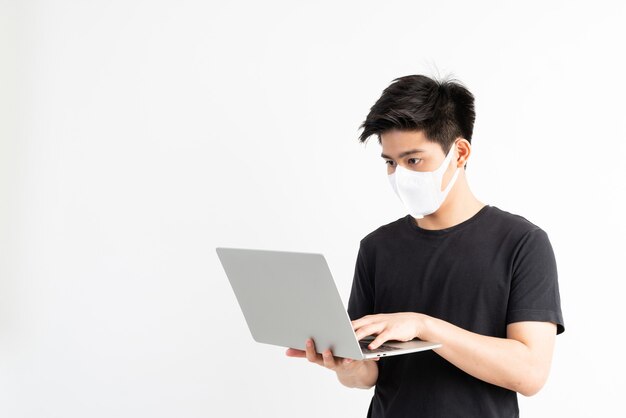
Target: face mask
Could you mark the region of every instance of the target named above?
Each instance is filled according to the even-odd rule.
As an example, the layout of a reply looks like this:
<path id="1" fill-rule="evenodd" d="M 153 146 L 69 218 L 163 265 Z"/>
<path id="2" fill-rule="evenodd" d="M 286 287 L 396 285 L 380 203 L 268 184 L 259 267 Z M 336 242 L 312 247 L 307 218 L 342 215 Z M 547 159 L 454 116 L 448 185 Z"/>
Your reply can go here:
<path id="1" fill-rule="evenodd" d="M 394 173 L 388 175 L 389 181 L 394 191 L 414 218 L 420 218 L 433 213 L 439 209 L 456 180 L 459 172 L 457 167 L 445 190 L 441 191 L 443 176 L 453 157 L 456 147 L 452 146 L 446 157 L 440 166 L 436 170 L 429 172 L 420 172 L 407 169 L 397 164 Z"/>

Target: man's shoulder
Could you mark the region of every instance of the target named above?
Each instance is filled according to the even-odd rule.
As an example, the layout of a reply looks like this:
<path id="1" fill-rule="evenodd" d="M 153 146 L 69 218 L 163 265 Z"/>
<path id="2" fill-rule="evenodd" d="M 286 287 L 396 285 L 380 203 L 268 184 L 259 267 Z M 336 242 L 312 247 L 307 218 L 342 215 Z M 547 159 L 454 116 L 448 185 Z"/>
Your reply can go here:
<path id="1" fill-rule="evenodd" d="M 370 232 L 361 239 L 361 244 L 364 245 L 372 244 L 376 242 L 390 238 L 397 237 L 398 233 L 402 228 L 407 221 L 407 215 L 398 219 L 378 227 L 374 230 Z"/>
<path id="2" fill-rule="evenodd" d="M 494 206 L 490 206 L 489 216 L 487 220 L 490 225 L 495 228 L 506 232 L 524 235 L 532 231 L 541 230 L 541 228 L 523 216 L 506 211 Z"/>

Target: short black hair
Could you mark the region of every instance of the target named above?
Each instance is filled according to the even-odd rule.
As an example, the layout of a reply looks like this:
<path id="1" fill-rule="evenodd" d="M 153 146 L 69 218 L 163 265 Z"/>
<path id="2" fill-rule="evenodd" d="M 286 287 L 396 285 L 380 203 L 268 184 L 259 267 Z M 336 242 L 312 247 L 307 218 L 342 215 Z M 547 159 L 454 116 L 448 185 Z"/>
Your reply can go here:
<path id="1" fill-rule="evenodd" d="M 367 141 L 370 136 L 377 135 L 381 144 L 381 134 L 394 129 L 406 131 L 423 131 L 428 140 L 438 143 L 446 154 L 458 136 L 462 137 L 471 142 L 475 118 L 474 97 L 470 91 L 461 83 L 457 80 L 448 78 L 441 80 L 434 79 L 423 75 L 410 75 L 397 78 L 384 90 L 381 96 L 371 108 L 366 120 L 359 127 L 364 129 L 358 140 L 363 143 Z"/>

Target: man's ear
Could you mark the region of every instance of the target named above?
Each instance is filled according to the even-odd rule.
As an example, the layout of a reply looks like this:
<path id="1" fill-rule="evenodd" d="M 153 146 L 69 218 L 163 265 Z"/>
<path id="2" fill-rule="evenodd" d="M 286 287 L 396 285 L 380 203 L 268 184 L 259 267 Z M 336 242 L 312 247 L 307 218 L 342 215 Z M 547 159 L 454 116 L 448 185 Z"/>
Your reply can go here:
<path id="1" fill-rule="evenodd" d="M 459 137 L 455 143 L 456 148 L 458 153 L 457 163 L 457 167 L 463 167 L 465 168 L 467 164 L 467 160 L 468 160 L 471 154 L 471 146 L 470 142 L 465 139 L 466 138 Z"/>

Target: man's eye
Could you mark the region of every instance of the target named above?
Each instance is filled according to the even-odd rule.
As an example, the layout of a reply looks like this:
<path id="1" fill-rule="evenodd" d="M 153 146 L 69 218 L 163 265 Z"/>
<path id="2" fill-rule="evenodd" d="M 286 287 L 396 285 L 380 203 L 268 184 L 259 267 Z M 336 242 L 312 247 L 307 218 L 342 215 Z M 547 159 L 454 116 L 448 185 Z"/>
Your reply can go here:
<path id="1" fill-rule="evenodd" d="M 422 160 L 419 158 L 411 158 L 409 159 L 408 160 L 409 164 L 416 164 L 420 162 Z"/>
<path id="2" fill-rule="evenodd" d="M 385 164 L 386 164 L 393 167 L 395 164 L 395 162 L 391 160 L 385 160 Z"/>

